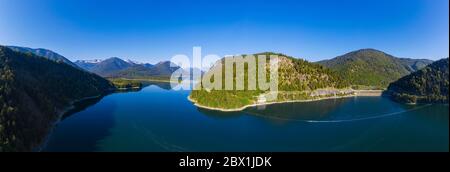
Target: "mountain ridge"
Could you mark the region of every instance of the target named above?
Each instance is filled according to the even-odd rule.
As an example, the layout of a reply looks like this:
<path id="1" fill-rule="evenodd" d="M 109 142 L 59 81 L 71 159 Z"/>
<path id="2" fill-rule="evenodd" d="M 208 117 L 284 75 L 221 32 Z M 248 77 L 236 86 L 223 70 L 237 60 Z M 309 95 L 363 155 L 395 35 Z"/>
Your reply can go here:
<path id="1" fill-rule="evenodd" d="M 319 61 L 317 63 L 336 71 L 344 77 L 351 83 L 355 85 L 369 86 L 373 86 L 381 88 L 386 88 L 388 84 L 412 72 L 413 72 L 418 70 L 433 62 L 431 60 L 421 59 L 399 58 L 376 49 L 367 48 L 350 52 L 331 59 Z"/>
<path id="2" fill-rule="evenodd" d="M 99 60 L 94 63 L 87 61 L 79 60 L 74 63 L 85 70 L 101 75 L 99 76 L 116 78 L 118 77 L 131 78 L 152 78 L 169 79 L 172 73 L 176 70 L 180 68 L 169 61 L 162 61 L 156 64 L 142 63 L 130 60 L 124 60 L 120 58 L 116 57 L 112 57 L 104 60 Z M 177 67 L 171 67 L 175 65 Z"/>
<path id="3" fill-rule="evenodd" d="M 74 67 L 79 67 L 71 61 L 69 60 L 65 57 L 51 50 L 46 49 L 42 48 L 34 48 L 15 46 L 5 46 L 15 51 L 21 52 L 24 53 L 32 53 L 38 56 L 44 57 L 50 60 L 52 60 L 58 62 L 62 62 L 70 65 Z"/>

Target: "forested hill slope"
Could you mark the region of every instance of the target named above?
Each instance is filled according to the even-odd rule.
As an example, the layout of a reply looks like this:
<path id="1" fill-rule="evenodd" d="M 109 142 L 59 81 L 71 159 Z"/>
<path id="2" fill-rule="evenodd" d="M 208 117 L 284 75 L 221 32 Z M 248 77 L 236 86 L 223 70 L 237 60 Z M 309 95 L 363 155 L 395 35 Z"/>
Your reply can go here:
<path id="1" fill-rule="evenodd" d="M 316 62 L 336 71 L 353 85 L 373 86 L 380 88 L 385 88 L 392 82 L 410 73 L 420 69 L 431 63 L 431 60 L 421 59 L 398 58 L 375 49 L 360 49 L 332 59 Z"/>
<path id="2" fill-rule="evenodd" d="M 267 59 L 271 55 L 278 55 L 279 62 L 278 75 L 278 92 L 277 99 L 273 101 L 276 102 L 302 100 L 310 99 L 314 91 L 321 89 L 334 90 L 344 88 L 349 85 L 334 72 L 318 64 L 308 62 L 308 61 L 291 57 L 286 55 L 273 53 L 261 53 L 256 55 L 266 55 Z M 265 91 L 257 90 L 217 90 L 207 91 L 203 89 L 201 90 L 193 90 L 190 96 L 190 100 L 203 107 L 227 110 L 232 109 L 238 109 L 248 105 L 256 103 L 259 96 L 265 94 Z M 243 73 L 237 73 L 234 69 L 234 79 L 237 76 L 242 75 L 246 76 L 247 70 Z M 216 70 L 215 66 L 205 73 L 206 76 L 210 72 Z M 324 91 L 333 95 L 338 92 Z M 269 70 L 268 66 L 265 70 Z M 224 59 L 221 60 L 223 63 Z"/>
<path id="3" fill-rule="evenodd" d="M 388 88 L 388 91 L 392 96 L 395 100 L 408 103 L 448 103 L 449 99 L 449 59 L 447 58 L 435 62 L 422 69 L 404 77 L 395 82 L 391 83 Z"/>
<path id="4" fill-rule="evenodd" d="M 74 101 L 88 97 L 97 96 L 104 94 L 114 89 L 114 86 L 108 81 L 92 73 L 86 72 L 65 63 L 60 63 L 29 53 L 22 53 L 15 51 L 3 46 L 0 46 L 0 119 L 0 151 L 29 151 L 42 143 L 43 139 L 47 134 L 53 123 L 66 108 Z"/>

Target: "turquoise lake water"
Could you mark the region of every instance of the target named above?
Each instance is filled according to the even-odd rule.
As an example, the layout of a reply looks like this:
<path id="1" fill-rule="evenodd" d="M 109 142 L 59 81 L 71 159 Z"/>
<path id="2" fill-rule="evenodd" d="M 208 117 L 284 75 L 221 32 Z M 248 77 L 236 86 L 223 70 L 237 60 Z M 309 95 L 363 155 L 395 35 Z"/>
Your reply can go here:
<path id="1" fill-rule="evenodd" d="M 190 91 L 177 91 L 169 90 L 169 84 L 157 83 L 136 92 L 115 93 L 96 100 L 92 100 L 78 104 L 78 108 L 67 116 L 55 127 L 42 151 L 148 151 L 152 152 L 181 151 L 280 151 L 387 151 L 449 151 L 449 105 L 405 105 L 394 102 L 385 97 L 357 97 L 325 100 L 313 102 L 276 104 L 262 107 L 252 107 L 240 112 L 227 113 L 207 110 L 198 108 L 186 99 Z"/>

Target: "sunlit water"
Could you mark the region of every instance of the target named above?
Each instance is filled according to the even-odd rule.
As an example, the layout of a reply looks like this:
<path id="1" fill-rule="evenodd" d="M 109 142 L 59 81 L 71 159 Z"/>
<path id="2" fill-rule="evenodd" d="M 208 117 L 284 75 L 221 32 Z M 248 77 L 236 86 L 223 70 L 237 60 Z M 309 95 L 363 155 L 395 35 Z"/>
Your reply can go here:
<path id="1" fill-rule="evenodd" d="M 237 113 L 228 113 L 199 109 L 186 99 L 190 91 L 178 91 L 168 90 L 168 84 L 159 84 L 149 86 L 138 92 L 117 93 L 109 95 L 99 100 L 88 102 L 79 105 L 78 112 L 71 114 L 59 123 L 51 134 L 43 151 L 188 151 L 449 151 L 449 112 L 448 105 L 405 105 L 394 102 L 384 97 L 360 97 L 337 99 L 303 103 L 291 103 L 270 105 L 263 107 L 253 107 Z"/>

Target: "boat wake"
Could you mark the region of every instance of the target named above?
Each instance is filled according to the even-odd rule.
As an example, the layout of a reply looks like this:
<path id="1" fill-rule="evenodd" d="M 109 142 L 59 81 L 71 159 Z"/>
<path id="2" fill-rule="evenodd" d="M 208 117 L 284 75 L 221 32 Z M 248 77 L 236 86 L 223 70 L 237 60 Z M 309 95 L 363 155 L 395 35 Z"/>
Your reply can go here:
<path id="1" fill-rule="evenodd" d="M 353 122 L 367 120 L 382 118 L 388 117 L 401 114 L 403 113 L 410 112 L 425 108 L 426 107 L 431 105 L 432 104 L 429 104 L 406 110 L 377 115 L 364 115 L 370 117 L 356 118 L 352 119 L 332 120 L 316 120 L 298 119 L 286 118 L 275 116 L 269 116 L 257 113 L 251 112 L 245 112 L 245 113 L 256 116 L 266 118 L 278 120 L 293 121 L 299 122 L 316 123 L 334 123 L 349 122 Z"/>

